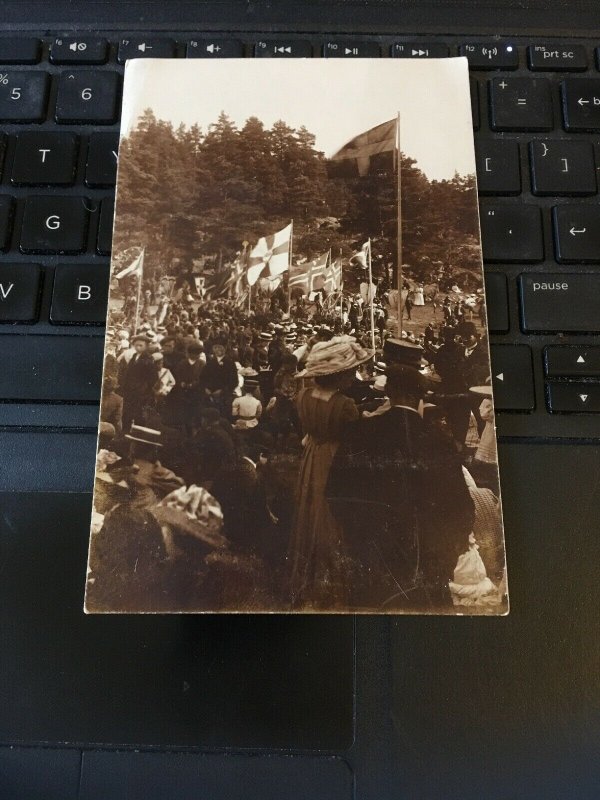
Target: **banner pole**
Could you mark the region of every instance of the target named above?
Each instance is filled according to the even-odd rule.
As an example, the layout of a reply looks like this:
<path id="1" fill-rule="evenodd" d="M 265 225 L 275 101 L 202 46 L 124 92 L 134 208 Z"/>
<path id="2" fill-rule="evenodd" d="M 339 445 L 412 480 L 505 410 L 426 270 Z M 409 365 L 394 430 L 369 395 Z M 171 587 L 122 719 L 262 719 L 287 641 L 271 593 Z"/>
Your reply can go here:
<path id="1" fill-rule="evenodd" d="M 397 166 L 397 273 L 398 295 L 398 338 L 402 339 L 402 317 L 403 313 L 402 294 L 403 287 L 402 254 L 402 234 L 401 211 L 401 161 L 400 138 L 400 113 L 398 110 L 397 119 L 397 156 L 396 160 Z"/>
<path id="2" fill-rule="evenodd" d="M 288 313 L 291 320 L 291 286 L 290 282 L 291 274 L 292 259 L 293 249 L 293 220 L 292 218 L 291 223 L 290 238 L 289 254 L 288 263 Z"/>
<path id="3" fill-rule="evenodd" d="M 370 315 L 371 337 L 371 344 L 374 352 L 376 348 L 375 343 L 374 307 L 374 295 L 372 273 L 371 244 L 371 239 L 369 236 L 368 243 L 368 266 L 369 284 L 367 296 L 370 302 Z"/>
<path id="4" fill-rule="evenodd" d="M 144 259 L 145 253 L 145 247 L 141 254 L 141 260 L 139 273 L 138 280 L 138 291 L 137 296 L 136 315 L 135 322 L 134 333 L 137 334 L 139 326 L 140 309 L 141 297 L 143 274 Z"/>

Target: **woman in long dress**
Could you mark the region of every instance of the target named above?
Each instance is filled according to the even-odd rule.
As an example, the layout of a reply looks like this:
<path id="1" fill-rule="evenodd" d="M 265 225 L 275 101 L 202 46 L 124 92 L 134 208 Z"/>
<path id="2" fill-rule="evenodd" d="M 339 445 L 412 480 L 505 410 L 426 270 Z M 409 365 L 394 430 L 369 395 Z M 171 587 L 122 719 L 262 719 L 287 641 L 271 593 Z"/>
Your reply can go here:
<path id="1" fill-rule="evenodd" d="M 304 377 L 314 377 L 314 385 L 306 387 L 299 392 L 296 402 L 304 437 L 304 452 L 296 489 L 296 510 L 288 554 L 291 570 L 290 584 L 292 608 L 334 609 L 344 607 L 347 594 L 344 563 L 344 550 L 342 529 L 332 516 L 325 495 L 325 491 L 332 462 L 346 427 L 358 419 L 359 413 L 354 401 L 341 393 L 352 384 L 357 366 L 373 356 L 373 352 L 362 348 L 351 336 L 338 336 L 327 342 L 317 343 L 310 352 Z"/>

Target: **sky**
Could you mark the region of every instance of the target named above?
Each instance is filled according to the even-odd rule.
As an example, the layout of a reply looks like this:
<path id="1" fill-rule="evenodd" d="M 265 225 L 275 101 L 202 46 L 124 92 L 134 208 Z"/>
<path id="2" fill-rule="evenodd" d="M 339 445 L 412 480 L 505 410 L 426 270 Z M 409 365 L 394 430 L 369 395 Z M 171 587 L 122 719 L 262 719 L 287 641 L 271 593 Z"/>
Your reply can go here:
<path id="1" fill-rule="evenodd" d="M 240 128 L 249 116 L 257 116 L 267 128 L 280 119 L 295 129 L 303 125 L 316 136 L 316 148 L 329 157 L 353 137 L 400 114 L 401 150 L 414 160 L 430 180 L 450 178 L 456 173 L 465 174 L 475 173 L 467 59 L 451 59 L 266 59 L 244 60 L 231 59 L 165 60 L 141 59 L 129 61 L 126 68 L 121 133 L 126 135 L 146 108 L 150 107 L 157 118 L 187 125 L 198 124 L 205 132 L 223 110 Z"/>

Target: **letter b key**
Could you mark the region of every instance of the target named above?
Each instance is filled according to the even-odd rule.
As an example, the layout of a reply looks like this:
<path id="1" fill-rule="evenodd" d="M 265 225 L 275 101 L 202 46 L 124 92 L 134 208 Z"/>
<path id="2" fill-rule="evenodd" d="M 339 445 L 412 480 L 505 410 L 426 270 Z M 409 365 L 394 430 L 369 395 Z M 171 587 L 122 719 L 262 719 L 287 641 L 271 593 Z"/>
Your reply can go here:
<path id="1" fill-rule="evenodd" d="M 56 267 L 54 281 L 50 318 L 52 323 L 59 324 L 104 324 L 106 315 L 106 307 L 108 291 L 109 271 L 108 266 L 90 265 L 63 264 Z"/>

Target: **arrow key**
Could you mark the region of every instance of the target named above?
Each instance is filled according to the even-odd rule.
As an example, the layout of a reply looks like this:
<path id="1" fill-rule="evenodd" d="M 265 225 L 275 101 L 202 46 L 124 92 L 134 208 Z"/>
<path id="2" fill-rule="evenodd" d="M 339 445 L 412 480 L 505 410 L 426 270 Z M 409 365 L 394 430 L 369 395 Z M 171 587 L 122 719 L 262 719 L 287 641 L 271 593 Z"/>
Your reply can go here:
<path id="1" fill-rule="evenodd" d="M 554 413 L 600 413 L 600 384 L 581 382 L 551 382 L 546 385 L 548 406 L 549 410 Z"/>
<path id="2" fill-rule="evenodd" d="M 586 345 L 552 345 L 545 348 L 544 354 L 545 372 L 548 377 L 587 377 L 600 378 L 600 346 Z"/>
<path id="3" fill-rule="evenodd" d="M 535 406 L 535 398 L 533 380 L 533 368 L 530 348 L 525 345 L 491 345 L 492 374 L 492 384 L 494 395 L 494 403 L 496 411 L 532 411 Z"/>
<path id="4" fill-rule="evenodd" d="M 556 258 L 561 263 L 600 263 L 600 205 L 585 205 L 567 204 L 553 207 L 553 222 Z"/>

